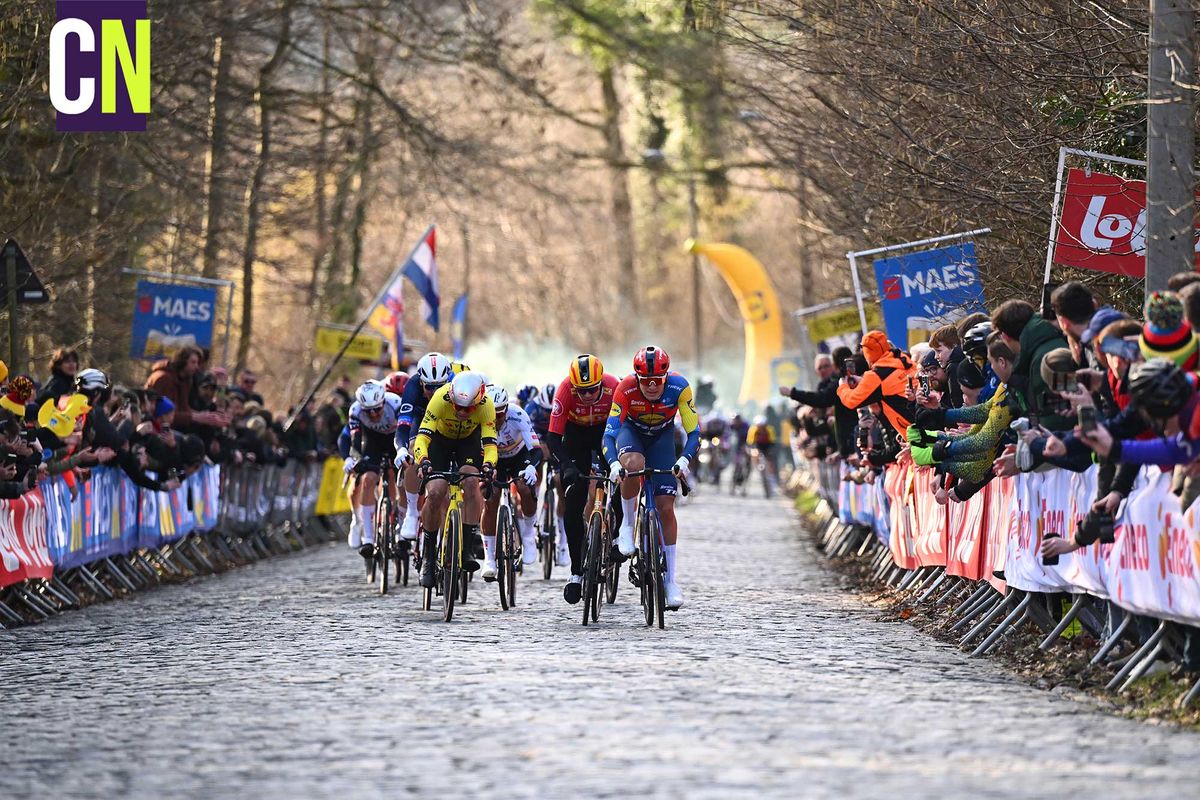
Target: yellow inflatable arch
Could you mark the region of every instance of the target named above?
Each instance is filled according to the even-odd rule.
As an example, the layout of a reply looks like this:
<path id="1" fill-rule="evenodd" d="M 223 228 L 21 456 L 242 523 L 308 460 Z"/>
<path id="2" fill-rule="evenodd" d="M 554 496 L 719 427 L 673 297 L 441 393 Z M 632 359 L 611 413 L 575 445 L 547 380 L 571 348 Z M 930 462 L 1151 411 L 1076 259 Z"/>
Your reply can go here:
<path id="1" fill-rule="evenodd" d="M 776 293 L 764 268 L 752 254 L 738 246 L 726 243 L 706 243 L 689 240 L 687 244 L 689 251 L 703 256 L 717 268 L 737 300 L 744 324 L 745 355 L 742 382 L 738 400 L 740 405 L 753 401 L 765 404 L 770 400 L 772 389 L 771 362 L 782 353 L 783 329 L 780 307 Z"/>

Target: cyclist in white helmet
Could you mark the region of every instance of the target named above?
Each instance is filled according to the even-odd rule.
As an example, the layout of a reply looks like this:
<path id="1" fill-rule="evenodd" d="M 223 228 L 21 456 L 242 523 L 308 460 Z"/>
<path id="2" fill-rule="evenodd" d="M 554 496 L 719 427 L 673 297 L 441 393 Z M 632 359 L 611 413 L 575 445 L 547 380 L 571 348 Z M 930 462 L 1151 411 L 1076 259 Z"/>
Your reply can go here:
<path id="1" fill-rule="evenodd" d="M 418 521 L 417 509 L 420 478 L 414 470 L 405 469 L 405 465 L 412 463 L 413 440 L 417 434 L 413 423 L 420 423 L 430 399 L 439 389 L 448 384 L 454 375 L 468 370 L 467 366 L 437 352 L 430 352 L 419 360 L 415 375 L 407 383 L 401 400 L 400 411 L 396 435 L 397 450 L 395 463 L 398 469 L 403 471 L 403 484 L 406 497 L 407 512 L 401 528 L 401 538 L 414 541 L 417 537 Z"/>
<path id="2" fill-rule="evenodd" d="M 353 519 L 350 532 L 349 543 L 351 547 L 357 547 L 364 558 L 370 558 L 374 551 L 374 519 L 376 492 L 380 468 L 394 457 L 397 444 L 396 437 L 401 402 L 401 398 L 387 392 L 384 383 L 369 379 L 358 388 L 348 418 L 350 449 L 344 468 L 347 473 L 354 473 L 357 479 L 352 495 Z"/>

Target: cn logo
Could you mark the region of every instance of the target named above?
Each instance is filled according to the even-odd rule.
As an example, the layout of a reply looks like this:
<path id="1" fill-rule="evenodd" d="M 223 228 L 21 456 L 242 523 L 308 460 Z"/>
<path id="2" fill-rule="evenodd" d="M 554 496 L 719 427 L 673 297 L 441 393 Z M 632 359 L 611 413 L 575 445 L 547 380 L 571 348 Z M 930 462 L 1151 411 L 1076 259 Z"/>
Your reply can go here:
<path id="1" fill-rule="evenodd" d="M 57 21 L 50 33 L 50 99 L 57 112 L 56 129 L 65 132 L 144 131 L 150 108 L 150 25 L 146 0 L 57 0 Z"/>

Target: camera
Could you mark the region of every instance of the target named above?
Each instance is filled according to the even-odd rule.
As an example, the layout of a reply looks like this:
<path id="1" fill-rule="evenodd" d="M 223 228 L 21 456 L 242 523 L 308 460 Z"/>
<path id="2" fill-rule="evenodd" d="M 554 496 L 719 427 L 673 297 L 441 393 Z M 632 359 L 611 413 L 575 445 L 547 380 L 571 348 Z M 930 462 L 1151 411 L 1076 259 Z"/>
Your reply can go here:
<path id="1" fill-rule="evenodd" d="M 843 363 L 843 374 L 846 376 L 857 376 L 857 371 L 854 359 L 845 359 Z"/>

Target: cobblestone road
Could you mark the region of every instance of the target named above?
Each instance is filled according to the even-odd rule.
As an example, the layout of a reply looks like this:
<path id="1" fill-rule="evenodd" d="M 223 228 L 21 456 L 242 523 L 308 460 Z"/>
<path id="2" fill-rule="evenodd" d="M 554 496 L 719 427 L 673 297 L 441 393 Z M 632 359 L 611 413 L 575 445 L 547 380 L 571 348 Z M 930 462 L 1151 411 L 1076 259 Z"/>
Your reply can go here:
<path id="1" fill-rule="evenodd" d="M 646 630 L 629 586 L 597 627 L 584 629 L 561 599 L 561 580 L 522 579 L 518 610 L 502 613 L 493 587 L 475 594 L 449 627 L 434 613 L 420 613 L 413 587 L 381 599 L 361 581 L 358 560 L 338 545 L 90 609 L 0 636 L 0 684 L 6 745 L 0 763 L 0 797 L 387 797 L 476 790 L 485 796 L 542 797 L 649 794 L 667 797 L 1059 797 L 1130 798 L 1195 796 L 1199 736 L 1114 718 L 1083 704 L 1033 689 L 902 625 L 880 621 L 843 593 L 798 535 L 792 515 L 782 503 L 716 497 L 710 493 L 683 509 L 681 568 L 690 605 L 669 618 L 667 631 Z"/>

